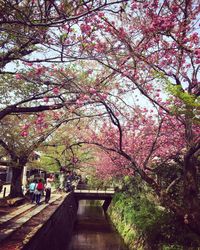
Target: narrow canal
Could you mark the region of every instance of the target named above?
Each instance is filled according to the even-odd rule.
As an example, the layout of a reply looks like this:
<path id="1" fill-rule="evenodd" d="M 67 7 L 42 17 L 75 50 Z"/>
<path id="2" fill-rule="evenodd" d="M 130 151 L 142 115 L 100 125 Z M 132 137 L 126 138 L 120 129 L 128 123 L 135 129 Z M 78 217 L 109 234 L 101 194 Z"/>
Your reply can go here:
<path id="1" fill-rule="evenodd" d="M 88 201 L 82 200 L 84 201 L 79 201 L 79 206 L 77 218 L 71 242 L 67 250 L 127 250 L 121 238 L 120 237 L 111 225 L 105 215 L 103 210 L 101 206 L 93 205 L 93 201 Z"/>

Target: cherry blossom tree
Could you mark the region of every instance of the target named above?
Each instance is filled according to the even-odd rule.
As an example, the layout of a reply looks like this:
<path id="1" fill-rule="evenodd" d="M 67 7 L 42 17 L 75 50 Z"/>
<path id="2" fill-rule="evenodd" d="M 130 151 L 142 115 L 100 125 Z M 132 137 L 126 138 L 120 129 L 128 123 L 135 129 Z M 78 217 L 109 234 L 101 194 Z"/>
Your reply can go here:
<path id="1" fill-rule="evenodd" d="M 51 63 L 62 64 L 73 61 L 78 59 L 73 55 L 77 55 L 75 45 L 82 43 L 78 34 L 77 25 L 80 23 L 85 23 L 87 17 L 96 15 L 101 10 L 110 11 L 114 9 L 119 9 L 119 7 L 124 1 L 64 1 L 36 1 L 30 0 L 24 1 L 7 0 L 1 3 L 1 13 L 0 22 L 2 34 L 0 41 L 1 52 L 0 55 L 1 62 L 0 66 L 1 80 L 1 87 L 0 91 L 4 93 L 8 89 L 11 94 L 12 89 L 18 89 L 19 85 L 15 81 L 23 80 L 22 76 L 26 67 L 32 70 L 32 74 L 40 75 L 47 71 L 49 67 L 53 67 Z M 51 109 L 59 109 L 64 106 L 61 101 L 55 105 L 44 105 L 44 103 L 32 107 L 30 104 L 35 100 L 39 101 L 42 97 L 42 92 L 36 94 L 34 89 L 29 89 L 29 94 L 26 98 L 14 101 L 10 105 L 8 102 L 6 106 L 1 107 L 0 115 L 0 119 L 9 114 L 14 113 L 23 113 L 40 112 Z M 37 86 L 44 90 L 48 84 L 44 79 Z M 58 94 L 58 85 L 51 88 L 54 89 L 54 96 Z M 25 81 L 29 86 L 34 83 L 29 81 L 28 75 Z M 15 95 L 15 91 L 13 91 L 12 95 Z M 33 90 L 33 95 L 30 94 Z"/>
<path id="2" fill-rule="evenodd" d="M 173 1 L 169 0 L 161 1 L 156 0 L 148 1 L 121 1 L 117 8 L 112 5 L 107 12 L 108 2 L 96 2 L 102 4 L 95 15 L 86 2 L 77 3 L 84 11 L 79 16 L 73 7 L 71 19 L 66 23 L 68 16 L 62 14 L 62 7 L 55 2 L 50 2 L 50 11 L 53 15 L 53 21 L 46 17 L 33 25 L 33 37 L 41 27 L 47 26 L 40 34 L 43 40 L 39 41 L 40 49 L 53 52 L 37 60 L 37 54 L 33 54 L 36 58 L 24 57 L 23 52 L 18 58 L 31 68 L 30 72 L 21 73 L 17 72 L 15 76 L 17 81 L 25 80 L 41 86 L 39 94 L 4 109 L 2 117 L 10 113 L 24 112 L 28 113 L 61 108 L 76 114 L 99 114 L 101 119 L 94 119 L 86 127 L 87 134 L 80 134 L 80 140 L 76 144 L 87 142 L 100 147 L 110 156 L 109 167 L 112 173 L 117 169 L 133 174 L 137 173 L 155 192 L 164 206 L 177 214 L 190 228 L 194 232 L 199 235 L 200 229 L 198 222 L 200 218 L 199 207 L 200 203 L 199 198 L 198 157 L 200 148 L 199 129 L 199 62 L 200 57 L 199 42 L 199 8 L 198 0 Z M 157 157 L 162 161 L 178 160 L 182 170 L 181 180 L 183 184 L 183 199 L 181 205 L 176 202 L 168 191 L 178 180 L 173 180 L 165 190 L 161 187 L 152 168 L 153 161 Z M 52 65 L 50 70 L 45 64 L 36 66 L 38 62 L 55 63 L 63 63 L 81 60 L 90 61 L 96 61 L 95 67 L 91 67 L 77 80 L 77 74 L 69 73 L 64 69 Z M 144 109 L 133 104 L 141 100 L 141 95 L 149 105 Z M 43 1 L 41 7 L 46 10 L 38 13 L 46 14 L 49 8 Z M 64 19 L 54 19 L 55 15 L 64 15 Z M 26 107 L 24 103 L 35 104 L 34 108 Z M 133 103 L 129 103 L 130 94 L 134 98 Z M 44 105 L 35 105 L 42 99 Z M 28 5 L 35 3 L 28 1 Z M 78 69 L 82 71 L 80 63 Z M 39 122 L 45 120 L 40 117 Z M 34 62 L 34 66 L 29 64 Z"/>
<path id="3" fill-rule="evenodd" d="M 145 160 L 150 159 L 148 155 L 153 156 L 154 149 L 157 145 L 162 133 L 171 135 L 163 137 L 163 143 L 159 145 L 161 157 L 166 151 L 169 158 L 173 158 L 174 153 L 181 148 L 183 160 L 182 168 L 183 174 L 183 202 L 181 207 L 174 203 L 172 201 L 165 192 L 156 188 L 157 184 L 142 168 L 139 168 L 138 162 L 134 161 L 128 152 L 124 153 L 123 144 L 123 128 L 122 123 L 108 103 L 104 105 L 109 114 L 112 122 L 119 132 L 118 151 L 122 156 L 131 162 L 133 167 L 137 165 L 137 170 L 144 180 L 152 186 L 158 195 L 168 207 L 182 217 L 182 220 L 189 225 L 192 230 L 200 235 L 200 229 L 198 223 L 200 217 L 199 210 L 199 196 L 198 157 L 200 148 L 199 131 L 199 34 L 199 6 L 198 1 L 160 1 L 154 0 L 146 2 L 135 1 L 133 0 L 123 5 L 120 13 L 115 13 L 108 15 L 102 12 L 95 18 L 88 19 L 87 26 L 81 27 L 82 33 L 82 37 L 85 37 L 85 42 L 80 49 L 83 57 L 95 60 L 116 74 L 116 79 L 120 78 L 119 87 L 119 91 L 131 92 L 133 93 L 136 88 L 149 104 L 158 110 L 160 116 L 163 117 L 157 126 L 158 136 L 154 132 L 154 139 L 149 137 L 151 144 L 151 151 L 139 159 L 145 166 Z M 170 141 L 176 142 L 174 151 L 172 146 L 170 147 Z M 147 125 L 149 120 L 145 117 Z M 172 125 L 175 129 L 171 130 Z"/>
<path id="4" fill-rule="evenodd" d="M 12 172 L 11 189 L 9 196 L 13 198 L 14 197 L 23 196 L 22 189 L 22 174 L 24 166 L 28 163 L 33 153 L 39 146 L 43 142 L 61 125 L 63 121 L 56 121 L 52 122 L 52 117 L 49 121 L 45 120 L 45 122 L 41 122 L 41 119 L 45 119 L 39 115 L 37 119 L 29 117 L 17 116 L 7 116 L 6 118 L 2 119 L 0 123 L 1 131 L 0 148 L 1 152 L 0 164 L 8 166 L 12 168 Z M 28 119 L 27 123 L 23 122 Z M 46 123 L 50 121 L 50 125 Z M 66 118 L 65 122 L 67 122 Z"/>
<path id="5" fill-rule="evenodd" d="M 65 44 L 66 37 L 70 35 L 74 36 L 74 31 L 70 27 L 79 22 L 84 22 L 86 17 L 92 15 L 96 12 L 106 9 L 112 9 L 121 4 L 124 1 L 107 1 L 103 0 L 93 1 L 55 1 L 29 0 L 25 1 L 21 0 L 6 0 L 1 3 L 1 16 L 0 21 L 2 34 L 1 39 L 1 44 L 0 44 L 2 53 L 0 54 L 1 58 L 1 73 L 4 73 L 4 69 L 5 65 L 16 60 L 25 61 L 32 61 L 37 62 L 58 60 L 62 59 L 62 52 L 65 46 L 72 46 L 71 42 Z M 56 47 L 58 44 L 61 45 L 57 54 L 51 55 L 44 57 L 40 54 L 36 55 L 36 57 L 27 59 L 26 56 L 40 49 L 45 50 L 45 47 Z"/>
<path id="6" fill-rule="evenodd" d="M 185 182 L 184 169 L 185 153 L 187 149 L 187 143 L 185 139 L 185 128 L 181 121 L 170 115 L 164 113 L 158 115 L 158 120 L 156 120 L 154 115 L 144 109 L 139 108 L 134 111 L 130 117 L 131 111 L 126 118 L 119 115 L 113 107 L 111 108 L 105 102 L 105 105 L 110 117 L 100 121 L 96 121 L 96 125 L 90 125 L 88 130 L 84 134 L 77 143 L 79 144 L 86 143 L 97 146 L 102 149 L 104 153 L 97 152 L 96 157 L 96 168 L 101 178 L 105 177 L 125 175 L 139 175 L 152 189 L 156 194 L 163 206 L 172 211 L 179 217 L 183 223 L 187 224 L 194 234 L 198 234 L 198 224 L 188 218 L 191 215 L 185 216 L 188 208 L 185 204 L 184 188 Z M 169 169 L 172 171 L 170 181 L 166 179 L 165 186 L 161 183 L 159 174 L 157 174 L 157 169 L 160 165 L 168 172 L 168 165 L 175 166 Z M 175 187 L 179 188 L 180 199 L 178 201 L 171 191 Z M 194 138 L 198 139 L 199 133 L 199 126 L 194 126 Z M 198 169 L 198 160 L 196 160 L 194 167 Z M 176 165 L 178 165 L 178 172 L 176 173 L 177 169 Z M 196 210 L 195 216 L 198 215 Z M 197 153 L 194 157 L 198 157 Z M 190 207 L 190 213 L 192 212 Z"/>

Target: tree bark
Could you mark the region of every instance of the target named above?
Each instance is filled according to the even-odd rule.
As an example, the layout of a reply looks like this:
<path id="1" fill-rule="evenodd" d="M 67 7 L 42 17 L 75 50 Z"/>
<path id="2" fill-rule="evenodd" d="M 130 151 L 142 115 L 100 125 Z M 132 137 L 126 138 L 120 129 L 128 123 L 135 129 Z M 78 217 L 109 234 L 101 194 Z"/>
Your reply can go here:
<path id="1" fill-rule="evenodd" d="M 185 218 L 185 223 L 189 225 L 190 228 L 200 236 L 200 200 L 198 196 L 199 196 L 198 178 L 197 169 L 197 159 L 194 155 L 190 156 L 189 154 L 186 154 L 184 164 L 184 192 L 183 196 L 184 206 L 186 211 Z"/>
<path id="2" fill-rule="evenodd" d="M 195 144 L 193 126 L 190 116 L 188 114 L 190 114 L 194 111 L 190 108 L 192 107 L 187 106 L 188 113 L 187 115 L 186 113 L 185 122 L 185 139 L 187 143 L 187 150 L 184 156 L 184 166 L 183 170 L 184 174 L 183 179 L 184 177 L 183 204 L 183 206 L 186 212 L 184 216 L 184 221 L 191 229 L 194 232 L 200 236 L 200 210 L 199 187 L 199 183 L 197 170 L 198 168 L 198 154 L 197 156 L 199 149 L 200 146 L 198 141 Z"/>
<path id="3" fill-rule="evenodd" d="M 9 196 L 10 198 L 21 197 L 23 196 L 22 185 L 22 179 L 23 167 L 13 167 L 12 170 L 12 174 L 11 187 Z"/>

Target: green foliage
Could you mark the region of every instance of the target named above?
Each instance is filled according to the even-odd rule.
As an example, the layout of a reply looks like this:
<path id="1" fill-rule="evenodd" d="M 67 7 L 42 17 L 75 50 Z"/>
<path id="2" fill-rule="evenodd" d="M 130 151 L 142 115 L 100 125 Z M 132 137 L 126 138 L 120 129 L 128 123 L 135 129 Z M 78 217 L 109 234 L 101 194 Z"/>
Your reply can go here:
<path id="1" fill-rule="evenodd" d="M 47 155 L 42 155 L 41 158 L 40 164 L 42 169 L 43 169 L 49 172 L 54 172 L 54 173 L 59 171 L 60 167 L 57 161 L 53 157 L 45 156 Z"/>
<path id="2" fill-rule="evenodd" d="M 168 188 L 169 184 L 173 182 L 174 180 L 178 180 L 179 181 L 175 182 L 173 186 L 168 190 L 168 194 L 170 194 L 172 198 L 176 200 L 176 202 L 183 206 L 183 189 L 184 191 L 183 184 L 183 171 L 182 169 L 183 161 L 182 157 L 177 155 L 176 158 L 177 158 L 177 162 L 173 161 L 169 162 L 157 163 L 155 167 L 154 172 L 158 178 L 159 179 L 159 183 L 163 190 L 165 190 Z"/>
<path id="3" fill-rule="evenodd" d="M 180 115 L 184 114 L 185 115 L 189 118 L 196 124 L 200 124 L 199 114 L 200 102 L 200 97 L 197 97 L 197 96 L 190 93 L 186 90 L 180 85 L 174 84 L 169 80 L 163 72 L 161 72 L 153 70 L 152 74 L 159 83 L 163 85 L 165 89 L 172 97 L 176 97 L 180 101 L 180 105 L 174 104 L 173 106 L 173 98 L 170 98 L 171 102 L 171 113 L 176 115 Z"/>
<path id="4" fill-rule="evenodd" d="M 22 100 L 27 99 L 33 96 L 38 94 L 43 91 L 47 90 L 47 87 L 43 86 L 40 86 L 34 83 L 23 80 L 16 80 L 14 76 L 8 74 L 4 74 L 1 76 L 0 83 L 0 94 L 1 98 L 0 103 L 2 106 L 7 105 L 11 105 L 9 104 L 15 103 Z M 22 74 L 24 73 L 22 72 L 21 72 Z"/>
<path id="5" fill-rule="evenodd" d="M 63 44 L 67 38 L 69 36 L 67 35 L 69 34 L 65 33 L 61 35 L 60 36 L 60 42 Z"/>
<path id="6" fill-rule="evenodd" d="M 153 77 L 156 77 L 154 78 L 160 82 L 158 83 L 162 83 L 166 85 L 171 84 L 172 84 L 168 78 L 166 76 L 164 72 L 153 70 L 152 73 Z"/>
<path id="7" fill-rule="evenodd" d="M 174 245 L 170 246 L 163 246 L 162 249 L 165 250 L 184 250 L 183 247 Z"/>
<path id="8" fill-rule="evenodd" d="M 200 107 L 200 103 L 197 100 L 195 96 L 196 95 L 193 95 L 185 91 L 183 91 L 182 87 L 179 85 L 168 84 L 167 88 L 168 92 L 172 94 L 173 96 L 177 97 L 181 100 L 188 106 L 195 107 Z"/>
<path id="9" fill-rule="evenodd" d="M 180 85 L 174 85 L 170 83 L 169 83 L 166 88 L 169 93 L 175 97 L 179 99 L 180 103 L 179 105 L 175 104 L 173 104 L 173 100 L 172 99 L 171 109 L 171 113 L 173 114 L 180 115 L 184 115 L 194 123 L 196 124 L 200 124 L 199 114 L 200 104 L 200 98 L 192 94 L 191 94 L 184 90 L 183 89 Z"/>
<path id="10" fill-rule="evenodd" d="M 158 209 L 153 202 L 149 201 L 145 196 L 139 196 L 137 193 L 133 196 L 128 195 L 125 193 L 118 193 L 113 200 L 112 207 L 110 213 L 112 219 L 114 216 L 114 222 L 121 222 L 116 226 L 122 236 L 125 240 L 125 242 L 131 245 L 138 240 L 142 236 L 143 240 L 146 239 L 151 240 L 157 233 L 157 224 L 163 215 L 163 211 Z"/>
<path id="11" fill-rule="evenodd" d="M 195 247 L 199 246 L 199 240 L 195 238 L 195 236 L 189 232 L 187 227 L 177 218 L 171 213 L 167 211 L 162 207 L 158 205 L 158 201 L 151 195 L 151 190 L 149 190 L 144 186 L 140 186 L 138 178 L 125 177 L 124 182 L 126 188 L 123 187 L 123 192 L 117 193 L 113 199 L 108 211 L 112 221 L 130 249 L 164 249 L 169 250 L 174 249 L 186 249 L 183 247 Z M 130 190 L 127 190 L 127 184 L 130 183 Z M 131 179 L 134 184 L 133 186 L 131 183 Z"/>
<path id="12" fill-rule="evenodd" d="M 106 181 L 97 177 L 93 174 L 93 175 L 91 174 L 87 176 L 87 182 L 88 186 L 92 188 L 103 189 L 107 187 L 110 187 L 112 185 L 111 181 L 107 180 Z"/>
<path id="13" fill-rule="evenodd" d="M 50 138 L 43 143 L 39 149 L 41 156 L 41 162 L 42 168 L 52 172 L 57 172 L 61 167 L 65 167 L 68 170 L 75 171 L 79 171 L 84 163 L 90 159 L 90 152 L 86 149 L 76 144 L 75 140 L 74 129 L 76 128 L 75 124 L 71 123 L 72 124 L 63 124 L 52 134 Z M 74 163 L 74 158 L 76 160 Z"/>

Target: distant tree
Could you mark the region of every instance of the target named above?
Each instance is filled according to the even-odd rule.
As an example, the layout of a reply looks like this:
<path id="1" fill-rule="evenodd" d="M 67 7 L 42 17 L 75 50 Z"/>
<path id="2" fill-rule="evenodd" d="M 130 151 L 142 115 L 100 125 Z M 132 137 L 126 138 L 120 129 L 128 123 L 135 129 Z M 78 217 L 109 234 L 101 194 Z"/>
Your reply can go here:
<path id="1" fill-rule="evenodd" d="M 1 156 L 0 163 L 3 165 L 10 166 L 12 170 L 11 190 L 9 196 L 14 197 L 23 196 L 22 189 L 22 175 L 23 169 L 30 159 L 33 153 L 42 142 L 46 140 L 49 136 L 56 128 L 60 126 L 60 123 L 56 122 L 48 129 L 42 130 L 35 129 L 34 124 L 27 132 L 26 130 L 22 131 L 19 125 L 25 118 L 19 117 L 12 117 L 8 117 L 3 119 L 0 123 L 1 130 L 0 137 L 0 144 Z"/>
<path id="2" fill-rule="evenodd" d="M 41 165 L 48 170 L 52 168 L 57 171 L 61 168 L 68 170 L 75 171 L 84 172 L 85 165 L 89 164 L 90 160 L 92 159 L 92 155 L 91 150 L 86 147 L 81 146 L 76 144 L 77 135 L 82 133 L 81 130 L 82 125 L 86 122 L 83 120 L 88 118 L 83 116 L 80 120 L 75 118 L 66 124 L 67 123 L 63 123 L 54 133 L 52 133 L 48 140 L 41 144 L 38 149 L 41 154 Z"/>

